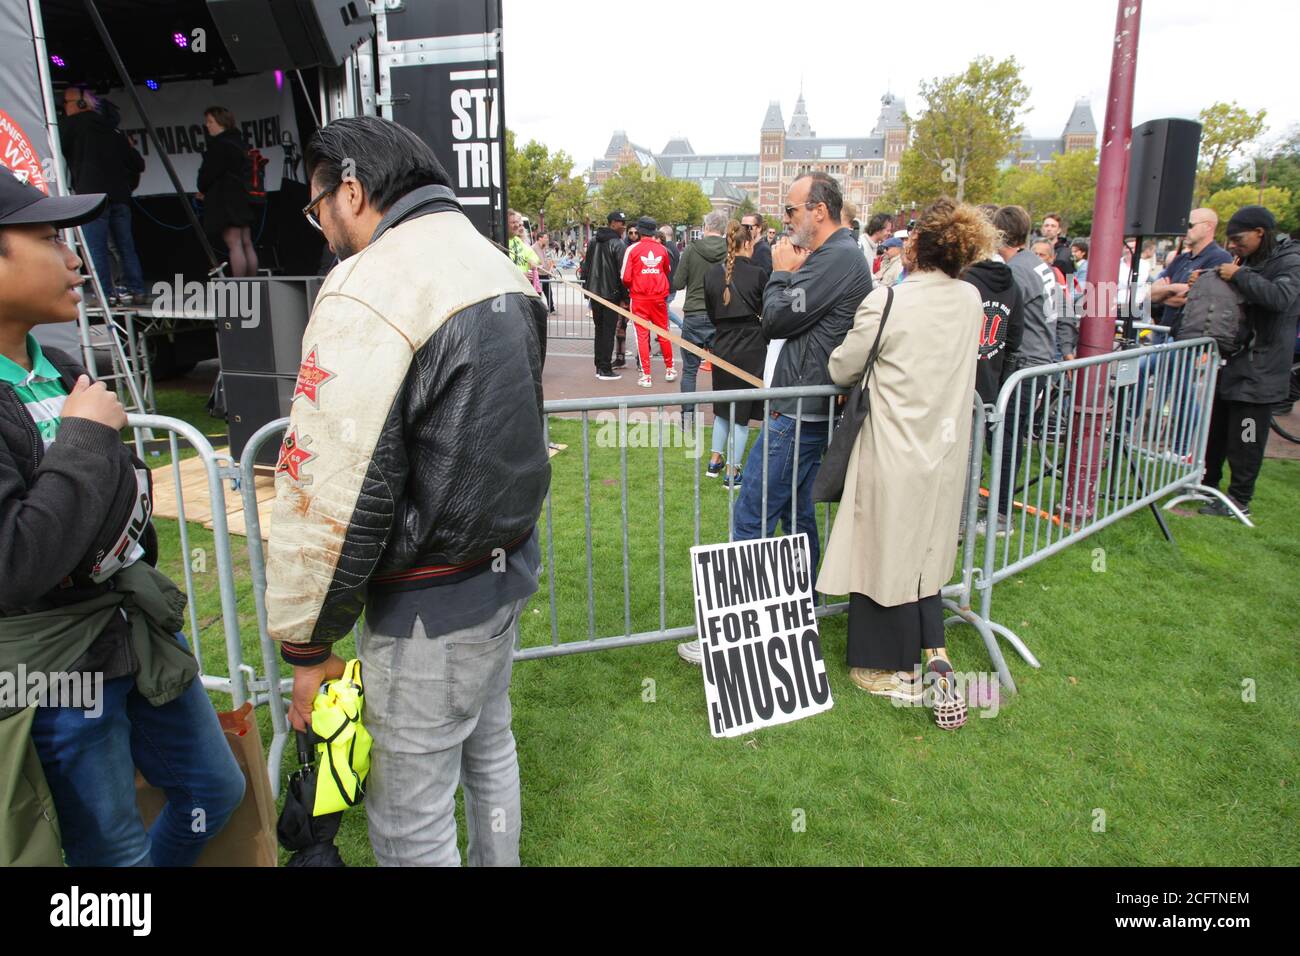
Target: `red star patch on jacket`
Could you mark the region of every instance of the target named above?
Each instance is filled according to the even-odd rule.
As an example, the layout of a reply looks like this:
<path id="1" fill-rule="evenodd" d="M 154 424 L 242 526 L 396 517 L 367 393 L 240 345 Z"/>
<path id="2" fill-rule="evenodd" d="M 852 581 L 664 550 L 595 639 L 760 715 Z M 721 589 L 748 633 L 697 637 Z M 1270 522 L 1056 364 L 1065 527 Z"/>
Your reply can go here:
<path id="1" fill-rule="evenodd" d="M 295 481 L 301 480 L 301 468 L 308 461 L 316 456 L 301 446 L 296 433 L 296 429 L 290 429 L 285 435 L 276 467 L 276 474 L 285 474 Z"/>
<path id="2" fill-rule="evenodd" d="M 327 382 L 337 376 L 332 372 L 318 365 L 317 348 L 313 347 L 305 360 L 301 363 L 291 401 L 295 400 L 300 396 L 305 397 L 314 407 L 319 408 L 319 390 Z"/>

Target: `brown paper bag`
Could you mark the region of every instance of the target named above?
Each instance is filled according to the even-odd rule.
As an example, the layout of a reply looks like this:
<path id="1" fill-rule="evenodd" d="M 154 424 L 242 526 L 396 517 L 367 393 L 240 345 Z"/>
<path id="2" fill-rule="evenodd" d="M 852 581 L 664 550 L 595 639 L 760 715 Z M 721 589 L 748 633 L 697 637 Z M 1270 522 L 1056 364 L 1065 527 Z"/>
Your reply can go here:
<path id="1" fill-rule="evenodd" d="M 246 788 L 243 800 L 221 831 L 205 845 L 196 866 L 276 867 L 278 862 L 278 850 L 275 832 L 276 808 L 271 792 L 260 734 L 252 714 L 253 706 L 247 702 L 237 711 L 217 714 L 227 741 L 246 779 Z M 166 801 L 165 793 L 151 785 L 136 771 L 137 804 L 144 826 L 149 827 L 159 814 Z"/>

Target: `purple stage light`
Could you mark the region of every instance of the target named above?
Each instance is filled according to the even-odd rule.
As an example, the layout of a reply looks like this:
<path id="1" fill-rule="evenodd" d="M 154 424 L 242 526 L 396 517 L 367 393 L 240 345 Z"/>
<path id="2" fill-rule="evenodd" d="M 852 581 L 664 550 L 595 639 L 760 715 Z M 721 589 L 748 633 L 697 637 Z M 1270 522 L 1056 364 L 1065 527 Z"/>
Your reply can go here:
<path id="1" fill-rule="evenodd" d="M 180 32 L 174 32 L 173 36 L 174 44 L 183 49 L 188 47 L 188 40 L 185 34 Z"/>
<path id="2" fill-rule="evenodd" d="M 55 55 L 51 55 L 50 59 L 53 65 L 62 68 L 66 66 L 66 64 L 62 57 Z"/>

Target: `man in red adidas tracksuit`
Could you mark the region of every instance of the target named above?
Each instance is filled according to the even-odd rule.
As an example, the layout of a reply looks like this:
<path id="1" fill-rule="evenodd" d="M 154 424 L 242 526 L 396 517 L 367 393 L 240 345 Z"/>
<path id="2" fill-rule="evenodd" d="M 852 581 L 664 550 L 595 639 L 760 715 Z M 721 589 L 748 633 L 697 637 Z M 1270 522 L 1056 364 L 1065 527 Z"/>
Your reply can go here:
<path id="1" fill-rule="evenodd" d="M 626 250 L 623 262 L 622 281 L 629 291 L 631 312 L 666 330 L 668 322 L 666 298 L 670 290 L 670 260 L 667 250 L 656 236 L 657 223 L 649 217 L 641 217 L 636 224 L 641 238 Z M 638 323 L 636 330 L 641 369 L 640 386 L 650 388 L 653 384 L 650 372 L 650 332 Z M 672 382 L 677 378 L 670 340 L 661 335 L 659 340 L 666 367 L 665 381 Z"/>

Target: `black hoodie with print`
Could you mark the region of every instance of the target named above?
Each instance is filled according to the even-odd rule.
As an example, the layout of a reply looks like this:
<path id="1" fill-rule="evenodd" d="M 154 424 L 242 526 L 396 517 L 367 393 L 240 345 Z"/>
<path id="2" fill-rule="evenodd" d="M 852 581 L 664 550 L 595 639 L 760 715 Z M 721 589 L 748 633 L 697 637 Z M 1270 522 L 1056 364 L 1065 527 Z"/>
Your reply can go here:
<path id="1" fill-rule="evenodd" d="M 1005 367 L 1006 354 L 1019 350 L 1024 328 L 1023 308 L 1011 269 L 1002 261 L 990 259 L 975 263 L 962 275 L 963 279 L 976 287 L 980 294 L 984 313 L 984 323 L 979 342 L 979 361 L 977 365 L 976 390 L 986 405 L 995 403 L 1003 379 L 1015 369 Z"/>

